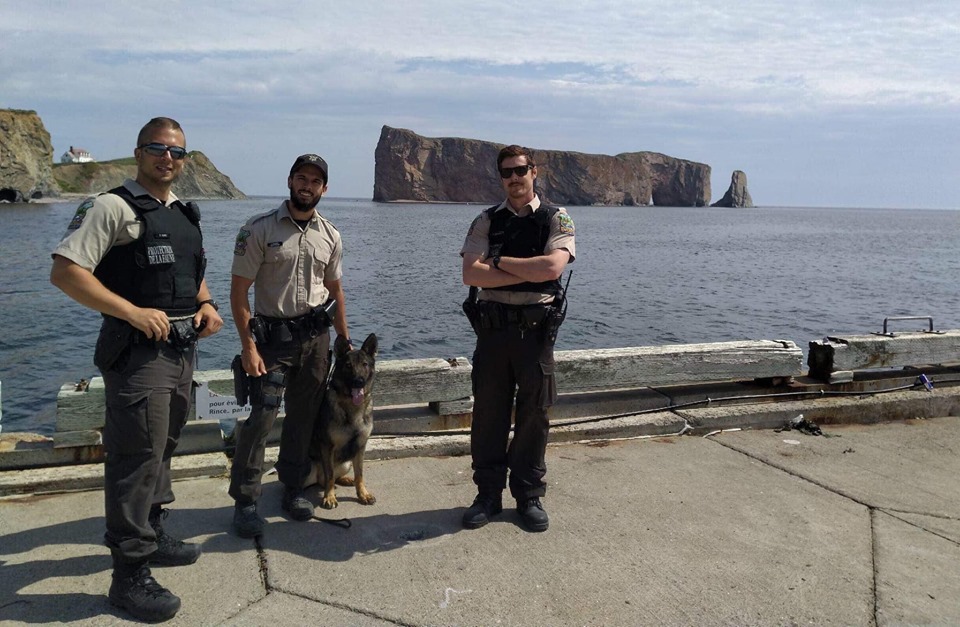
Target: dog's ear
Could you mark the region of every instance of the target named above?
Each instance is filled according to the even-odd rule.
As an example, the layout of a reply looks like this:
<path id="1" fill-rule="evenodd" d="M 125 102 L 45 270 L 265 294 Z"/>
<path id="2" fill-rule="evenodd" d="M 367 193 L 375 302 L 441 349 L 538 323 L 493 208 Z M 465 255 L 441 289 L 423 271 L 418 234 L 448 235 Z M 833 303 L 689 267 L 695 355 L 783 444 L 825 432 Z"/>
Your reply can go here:
<path id="1" fill-rule="evenodd" d="M 362 345 L 361 350 L 367 354 L 372 357 L 376 357 L 378 348 L 378 342 L 377 337 L 374 333 L 370 333 Z"/>
<path id="2" fill-rule="evenodd" d="M 347 354 L 350 350 L 350 346 L 347 340 L 344 336 L 338 335 L 336 338 L 334 346 L 334 353 L 337 358 L 341 358 Z"/>

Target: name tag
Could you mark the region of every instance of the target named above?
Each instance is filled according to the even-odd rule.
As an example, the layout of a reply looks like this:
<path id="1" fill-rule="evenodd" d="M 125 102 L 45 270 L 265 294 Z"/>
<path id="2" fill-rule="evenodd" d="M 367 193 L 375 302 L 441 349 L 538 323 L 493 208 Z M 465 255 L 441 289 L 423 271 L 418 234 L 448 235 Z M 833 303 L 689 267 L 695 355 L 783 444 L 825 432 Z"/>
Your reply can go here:
<path id="1" fill-rule="evenodd" d="M 267 243 L 267 247 L 270 248 L 275 248 L 282 247 L 283 243 L 282 241 L 277 241 L 279 242 L 271 242 Z"/>

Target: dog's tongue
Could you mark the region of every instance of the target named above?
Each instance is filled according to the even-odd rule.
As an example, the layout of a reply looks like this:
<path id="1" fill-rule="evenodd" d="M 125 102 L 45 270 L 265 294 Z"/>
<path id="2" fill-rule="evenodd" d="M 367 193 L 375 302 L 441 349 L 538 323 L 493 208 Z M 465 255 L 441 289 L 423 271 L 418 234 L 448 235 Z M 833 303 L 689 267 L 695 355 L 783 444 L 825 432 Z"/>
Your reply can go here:
<path id="1" fill-rule="evenodd" d="M 363 402 L 364 398 L 364 388 L 352 388 L 352 400 L 355 405 L 359 405 Z"/>

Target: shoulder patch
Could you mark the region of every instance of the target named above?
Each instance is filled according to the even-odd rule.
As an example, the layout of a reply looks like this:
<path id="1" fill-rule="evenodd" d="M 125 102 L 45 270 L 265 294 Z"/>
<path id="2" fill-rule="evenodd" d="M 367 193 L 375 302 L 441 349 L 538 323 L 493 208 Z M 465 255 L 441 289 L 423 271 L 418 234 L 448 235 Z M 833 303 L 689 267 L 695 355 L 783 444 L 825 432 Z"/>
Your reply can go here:
<path id="1" fill-rule="evenodd" d="M 467 236 L 473 235 L 472 234 L 477 224 L 481 218 L 482 214 L 474 218 L 474 219 L 471 223 L 467 233 Z"/>
<path id="2" fill-rule="evenodd" d="M 564 212 L 558 212 L 558 217 L 560 232 L 567 235 L 574 235 L 575 231 L 573 220 L 569 215 Z"/>
<path id="3" fill-rule="evenodd" d="M 80 227 L 88 211 L 94 205 L 94 198 L 88 198 L 79 205 L 68 227 L 68 230 L 75 230 Z"/>
<path id="4" fill-rule="evenodd" d="M 251 231 L 244 227 L 238 233 L 235 244 L 234 253 L 235 256 L 244 256 L 247 248 L 247 240 L 251 234 Z"/>

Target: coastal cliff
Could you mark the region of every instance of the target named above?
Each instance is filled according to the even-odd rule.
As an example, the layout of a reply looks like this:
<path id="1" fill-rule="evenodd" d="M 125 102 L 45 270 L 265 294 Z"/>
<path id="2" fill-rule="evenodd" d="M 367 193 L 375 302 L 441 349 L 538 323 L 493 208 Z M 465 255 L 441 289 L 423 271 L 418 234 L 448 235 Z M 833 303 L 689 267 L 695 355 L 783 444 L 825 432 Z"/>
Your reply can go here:
<path id="1" fill-rule="evenodd" d="M 126 178 L 136 178 L 136 162 L 131 158 L 99 162 L 60 164 L 54 166 L 53 173 L 61 192 L 75 194 L 95 194 L 121 185 Z M 219 171 L 203 153 L 198 151 L 191 151 L 188 156 L 182 173 L 172 187 L 172 192 L 182 199 L 243 199 L 247 196 L 234 186 L 230 178 Z"/>
<path id="2" fill-rule="evenodd" d="M 661 206 L 707 206 L 710 202 L 710 166 L 653 152 L 633 152 L 610 156 L 565 151 L 530 149 L 538 167 L 537 190 L 545 201 L 557 204 L 580 206 L 594 205 Z M 502 200 L 503 190 L 495 168 L 497 154 L 504 144 L 461 138 L 426 138 L 408 130 L 384 126 L 375 153 L 375 176 L 373 200 L 377 202 L 463 202 L 494 203 Z"/>
<path id="3" fill-rule="evenodd" d="M 0 201 L 21 202 L 32 199 L 59 195 L 59 190 L 52 174 L 53 158 L 54 154 L 50 136 L 38 114 L 34 111 L 9 109 L 0 109 Z"/>
<path id="4" fill-rule="evenodd" d="M 76 194 L 95 194 L 117 186 L 126 179 L 136 177 L 136 164 L 132 157 L 110 161 L 63 164 L 54 164 L 54 151 L 49 133 L 36 111 L 0 109 L 0 201 L 23 202 L 44 198 L 59 197 L 61 193 Z M 240 199 L 247 197 L 202 153 L 194 150 L 189 155 L 181 175 L 173 187 L 174 194 L 185 199 L 213 198 Z"/>

